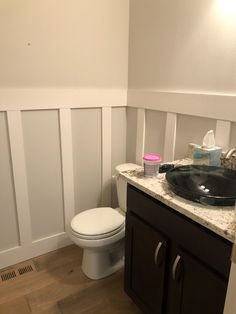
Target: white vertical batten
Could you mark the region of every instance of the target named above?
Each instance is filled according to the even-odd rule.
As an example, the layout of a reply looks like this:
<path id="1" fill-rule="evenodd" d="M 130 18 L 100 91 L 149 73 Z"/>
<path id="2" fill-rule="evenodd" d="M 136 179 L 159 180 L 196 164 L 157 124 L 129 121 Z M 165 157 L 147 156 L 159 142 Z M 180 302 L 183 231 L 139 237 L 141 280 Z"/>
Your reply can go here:
<path id="1" fill-rule="evenodd" d="M 20 241 L 20 245 L 23 246 L 28 245 L 32 243 L 32 237 L 31 224 L 30 211 L 28 191 L 27 181 L 27 177 L 25 159 L 22 122 L 21 117 L 21 111 L 8 111 L 7 114 L 8 127 L 10 144 L 10 148 L 12 164 L 15 194 L 17 213 L 19 228 Z"/>
<path id="2" fill-rule="evenodd" d="M 177 114 L 175 113 L 169 113 L 168 111 L 166 121 L 165 137 L 164 146 L 164 152 L 163 161 L 173 161 L 174 159 L 175 150 L 176 138 L 177 117 Z"/>
<path id="3" fill-rule="evenodd" d="M 63 192 L 64 208 L 65 229 L 67 230 L 71 220 L 75 214 L 75 207 L 74 184 L 74 180 L 73 157 L 72 135 L 71 118 L 71 109 L 59 109 L 60 127 L 60 137 L 61 145 L 62 179 Z"/>
<path id="4" fill-rule="evenodd" d="M 215 135 L 216 145 L 222 147 L 223 151 L 228 150 L 230 139 L 231 126 L 231 122 L 229 121 L 217 120 L 216 126 L 216 130 Z"/>
<path id="5" fill-rule="evenodd" d="M 111 206 L 111 153 L 111 143 L 112 121 L 112 111 L 111 107 L 103 107 L 102 110 L 102 206 Z"/>
<path id="6" fill-rule="evenodd" d="M 140 107 L 137 111 L 137 129 L 136 148 L 136 164 L 141 165 L 143 165 L 143 159 L 145 143 L 145 109 L 141 108 Z"/>

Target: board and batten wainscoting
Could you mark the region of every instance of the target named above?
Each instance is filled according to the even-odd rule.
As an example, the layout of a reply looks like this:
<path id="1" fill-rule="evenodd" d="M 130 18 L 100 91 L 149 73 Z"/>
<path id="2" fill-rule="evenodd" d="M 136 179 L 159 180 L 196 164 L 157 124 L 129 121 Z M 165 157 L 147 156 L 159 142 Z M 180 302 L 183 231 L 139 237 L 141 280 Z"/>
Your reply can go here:
<path id="1" fill-rule="evenodd" d="M 236 97 L 232 95 L 197 94 L 195 93 L 173 92 L 141 90 L 136 90 L 128 90 L 127 103 L 127 158 L 129 162 L 136 162 L 141 165 L 144 152 L 153 152 L 160 153 L 164 162 L 178 159 L 186 157 L 188 143 L 195 143 L 201 145 L 203 137 L 208 130 L 214 129 L 216 144 L 222 147 L 224 151 L 228 149 L 236 146 Z"/>
<path id="2" fill-rule="evenodd" d="M 126 162 L 126 90 L 115 90 L 31 89 L 0 89 L 0 174 L 0 268 L 2 268 L 72 243 L 66 233 L 67 226 L 74 215 L 82 210 L 103 205 L 107 206 L 111 204 L 111 194 L 115 195 L 115 183 L 111 184 L 115 165 Z"/>
<path id="3" fill-rule="evenodd" d="M 106 90 L 21 89 L 16 90 L 2 89 L 0 109 L 0 169 L 1 173 L 0 180 L 0 268 L 10 265 L 64 246 L 70 243 L 66 233 L 66 229 L 72 217 L 81 210 L 99 206 L 117 206 L 114 175 L 116 165 L 125 162 L 142 163 L 143 152 L 157 152 L 161 154 L 164 162 L 185 157 L 187 152 L 187 143 L 192 142 L 201 144 L 204 134 L 211 129 L 215 130 L 216 144 L 226 149 L 236 146 L 236 100 L 235 96 L 202 94 L 194 94 L 133 90 Z"/>

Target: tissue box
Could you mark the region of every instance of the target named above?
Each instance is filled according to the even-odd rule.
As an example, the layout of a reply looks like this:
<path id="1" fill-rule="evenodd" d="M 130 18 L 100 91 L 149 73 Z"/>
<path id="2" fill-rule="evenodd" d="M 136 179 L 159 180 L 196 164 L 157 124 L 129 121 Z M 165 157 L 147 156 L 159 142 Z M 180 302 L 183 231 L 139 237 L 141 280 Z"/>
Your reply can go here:
<path id="1" fill-rule="evenodd" d="M 222 149 L 221 147 L 205 148 L 201 146 L 197 147 L 195 147 L 193 156 L 194 164 L 202 165 L 215 166 L 220 166 L 221 162 L 220 157 L 221 157 Z"/>

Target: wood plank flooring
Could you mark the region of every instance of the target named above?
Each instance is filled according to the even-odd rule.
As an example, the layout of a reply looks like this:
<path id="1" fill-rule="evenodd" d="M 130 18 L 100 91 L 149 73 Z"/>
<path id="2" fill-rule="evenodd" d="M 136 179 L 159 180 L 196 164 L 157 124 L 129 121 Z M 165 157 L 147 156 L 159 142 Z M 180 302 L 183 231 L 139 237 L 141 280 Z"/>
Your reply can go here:
<path id="1" fill-rule="evenodd" d="M 5 269 L 0 270 L 0 275 L 15 269 L 17 276 L 6 281 L 0 280 L 0 314 L 79 314 L 142 314 L 136 306 L 123 291 L 123 271 L 120 271 L 104 279 L 94 281 L 87 278 L 82 272 L 80 267 L 82 256 L 82 250 L 76 246 L 72 245 L 32 259 Z M 17 270 L 31 264 L 34 271 L 27 272 L 20 275 Z"/>

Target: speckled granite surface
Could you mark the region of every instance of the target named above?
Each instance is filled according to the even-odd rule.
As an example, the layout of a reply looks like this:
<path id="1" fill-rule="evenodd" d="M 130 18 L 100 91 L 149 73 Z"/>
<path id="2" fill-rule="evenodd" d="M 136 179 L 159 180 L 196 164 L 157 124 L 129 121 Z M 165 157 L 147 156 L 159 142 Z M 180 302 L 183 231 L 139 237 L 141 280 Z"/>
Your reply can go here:
<path id="1" fill-rule="evenodd" d="M 128 182 L 139 189 L 170 207 L 193 220 L 232 242 L 234 242 L 236 228 L 234 207 L 219 207 L 199 204 L 185 199 L 176 195 L 176 194 L 171 191 L 165 178 L 165 174 L 158 174 L 158 176 L 154 178 L 150 178 L 144 177 L 143 168 L 140 167 L 135 170 L 125 171 L 120 174 L 123 178 L 124 176 Z M 173 162 L 178 165 L 183 165 L 191 163 L 191 159 L 186 159 Z"/>

